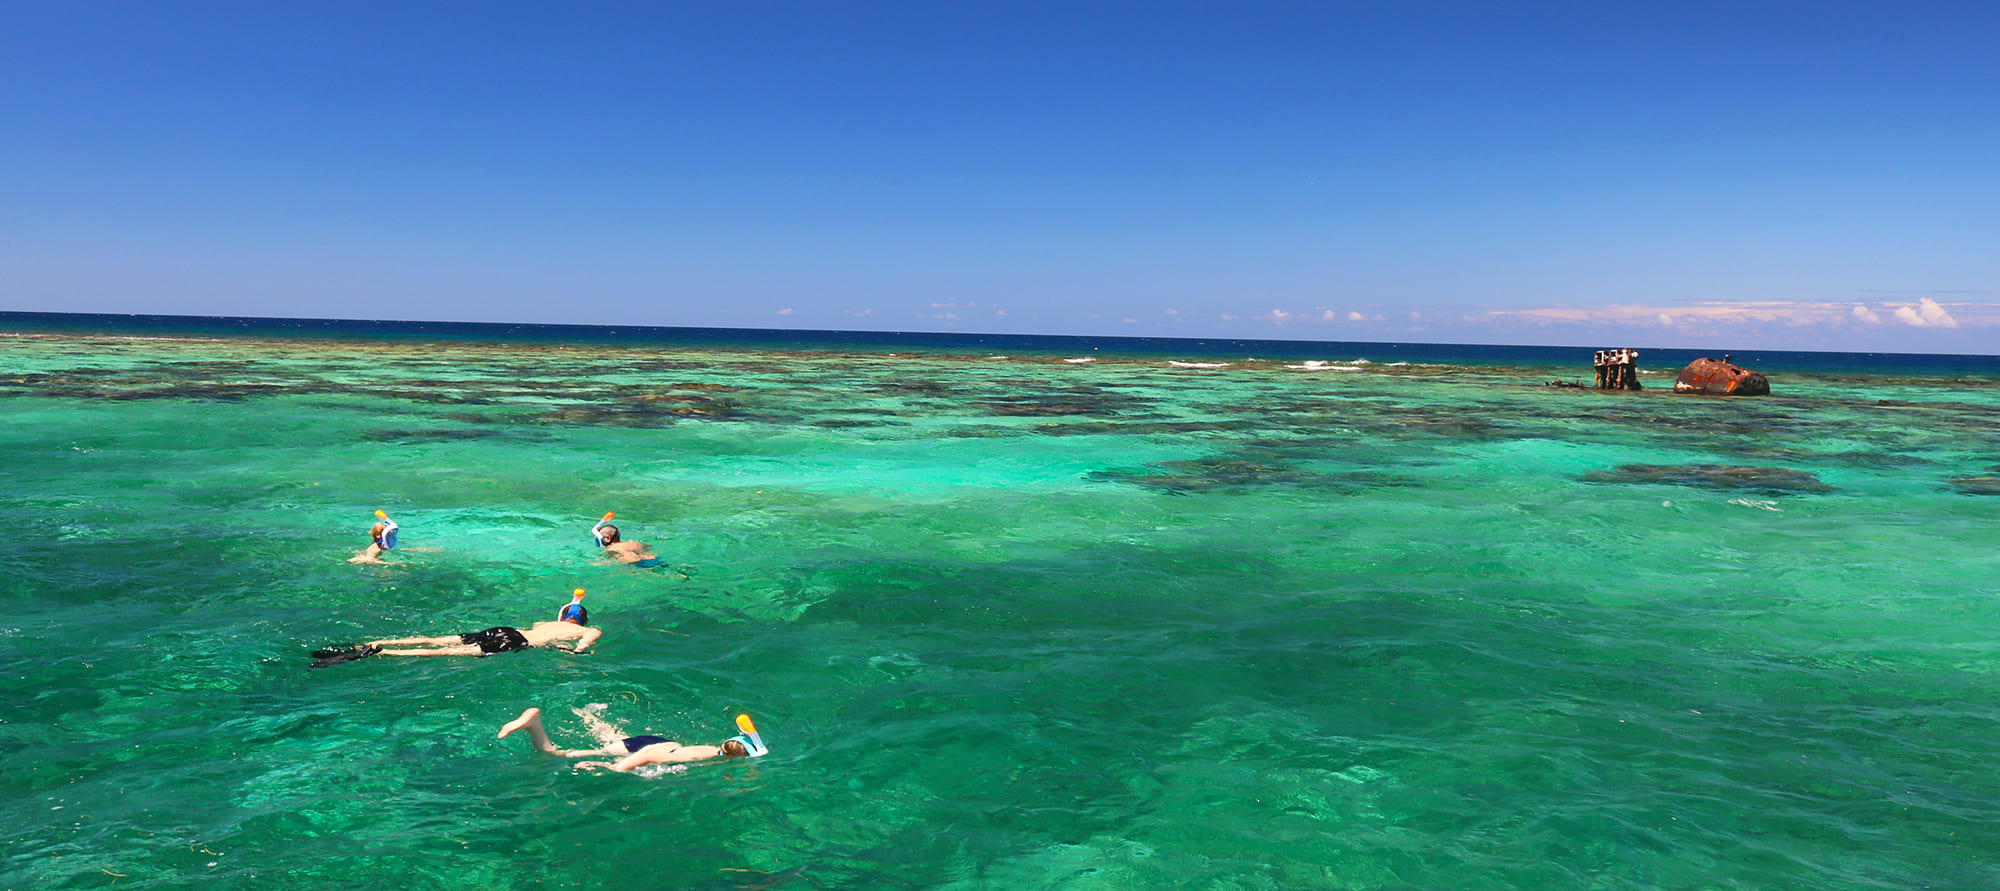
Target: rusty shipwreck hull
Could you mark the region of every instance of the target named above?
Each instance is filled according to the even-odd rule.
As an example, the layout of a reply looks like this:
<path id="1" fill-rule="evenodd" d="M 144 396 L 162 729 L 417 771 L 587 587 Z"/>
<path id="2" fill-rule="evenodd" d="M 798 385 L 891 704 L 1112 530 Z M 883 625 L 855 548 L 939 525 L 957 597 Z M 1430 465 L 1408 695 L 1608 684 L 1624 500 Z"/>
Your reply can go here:
<path id="1" fill-rule="evenodd" d="M 1704 357 L 1693 361 L 1682 370 L 1673 387 L 1674 392 L 1719 395 L 1753 396 L 1770 394 L 1770 386 L 1765 376 L 1725 361 Z"/>

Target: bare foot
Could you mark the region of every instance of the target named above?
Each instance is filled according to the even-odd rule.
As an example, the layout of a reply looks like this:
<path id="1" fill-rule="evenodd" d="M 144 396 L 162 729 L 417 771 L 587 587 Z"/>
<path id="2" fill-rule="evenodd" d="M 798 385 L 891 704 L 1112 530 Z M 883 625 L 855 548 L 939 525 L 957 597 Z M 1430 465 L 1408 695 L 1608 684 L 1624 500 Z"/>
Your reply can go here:
<path id="1" fill-rule="evenodd" d="M 513 732 L 521 729 L 538 720 L 542 711 L 538 708 L 532 707 L 527 709 L 516 719 L 503 726 L 499 732 L 497 738 L 504 738 Z"/>

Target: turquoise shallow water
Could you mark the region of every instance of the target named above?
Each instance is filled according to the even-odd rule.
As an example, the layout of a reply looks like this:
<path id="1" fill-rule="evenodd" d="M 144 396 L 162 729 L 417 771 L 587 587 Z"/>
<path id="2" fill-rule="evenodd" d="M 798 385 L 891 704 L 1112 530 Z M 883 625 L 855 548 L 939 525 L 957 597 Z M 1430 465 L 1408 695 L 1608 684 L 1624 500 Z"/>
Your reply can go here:
<path id="1" fill-rule="evenodd" d="M 1657 372 L 1639 394 L 1550 389 L 1544 381 L 1588 376 L 1588 353 L 1555 364 L 1469 350 L 1436 362 L 1350 352 L 1279 355 L 994 351 L 873 344 L 655 344 L 405 337 L 129 336 L 109 333 L 19 333 L 0 340 L 0 522 L 0 702 L 0 888 L 280 888 L 382 882 L 417 888 L 1986 888 L 2000 885 L 2000 783 L 1990 765 L 2000 726 L 1995 476 L 2000 476 L 2000 375 L 1993 366 L 1793 361 L 1762 400 L 1675 397 Z M 598 701 L 630 731 L 712 743 L 750 711 L 773 753 L 653 779 L 579 772 L 494 731 L 528 704 L 546 708 L 558 743 L 588 743 L 567 709 Z M 314 671 L 304 654 L 325 644 L 546 620 L 579 585 L 605 638 L 589 656 L 536 651 L 478 659 L 373 659 Z M 667 563 L 650 569 L 601 564 L 586 530 L 606 509 Z M 378 507 L 403 526 L 389 566 L 349 565 Z"/>

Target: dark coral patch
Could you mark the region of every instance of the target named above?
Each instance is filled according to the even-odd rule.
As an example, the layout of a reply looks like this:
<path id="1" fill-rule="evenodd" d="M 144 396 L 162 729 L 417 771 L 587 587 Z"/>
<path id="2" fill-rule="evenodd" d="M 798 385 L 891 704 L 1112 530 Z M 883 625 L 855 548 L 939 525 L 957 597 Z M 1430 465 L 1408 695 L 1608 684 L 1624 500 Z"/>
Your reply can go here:
<path id="1" fill-rule="evenodd" d="M 363 438 L 373 442 L 401 443 L 447 442 L 493 438 L 518 438 L 519 434 L 514 431 L 502 428 L 470 429 L 448 428 L 410 429 L 378 428 L 362 431 Z"/>
<path id="2" fill-rule="evenodd" d="M 1706 464 L 1690 465 L 1663 465 L 1627 464 L 1612 470 L 1595 471 L 1582 476 L 1583 481 L 1602 483 L 1646 483 L 1683 485 L 1717 489 L 1752 490 L 1774 493 L 1829 492 L 1835 489 L 1808 472 L 1782 468 Z"/>
<path id="3" fill-rule="evenodd" d="M 891 426 L 908 426 L 903 422 L 894 420 L 878 419 L 832 418 L 810 421 L 810 426 L 829 429 L 865 428 Z"/>
<path id="4" fill-rule="evenodd" d="M 1414 485 L 1411 480 L 1378 473 L 1325 474 L 1306 470 L 1287 464 L 1236 456 L 1222 455 L 1189 460 L 1160 462 L 1143 471 L 1100 471 L 1087 475 L 1092 480 L 1124 483 L 1179 494 L 1219 491 L 1232 491 L 1271 486 L 1289 486 L 1351 493 L 1387 487 Z"/>
<path id="5" fill-rule="evenodd" d="M 1979 476 L 1954 479 L 1949 482 L 1958 493 L 1972 495 L 2000 495 L 2000 476 Z"/>
<path id="6" fill-rule="evenodd" d="M 1080 385 L 1043 391 L 991 397 L 979 400 L 975 404 L 991 414 L 1003 416 L 1088 416 L 1111 417 L 1151 406 L 1151 401 L 1140 397 L 1091 386 Z"/>

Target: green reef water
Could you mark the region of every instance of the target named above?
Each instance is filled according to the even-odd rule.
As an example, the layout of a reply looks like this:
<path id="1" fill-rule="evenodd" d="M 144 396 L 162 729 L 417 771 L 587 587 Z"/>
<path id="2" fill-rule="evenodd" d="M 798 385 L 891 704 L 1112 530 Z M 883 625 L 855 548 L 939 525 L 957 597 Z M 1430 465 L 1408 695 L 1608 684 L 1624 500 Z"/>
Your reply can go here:
<path id="1" fill-rule="evenodd" d="M 11 318 L 0 351 L 0 889 L 546 888 L 843 889 L 1839 889 L 2000 887 L 2000 361 L 1978 357 L 1738 355 L 1773 381 L 1769 398 L 1707 398 L 1669 392 L 1683 357 L 1642 350 L 1640 392 L 1549 387 L 1589 375 L 1590 350 L 915 338 L 754 333 L 677 339 L 562 330 L 182 329 Z M 536 705 L 560 747 L 593 745 L 572 710 L 594 703 L 627 732 L 716 744 L 750 713 L 771 752 L 649 777 L 582 770 L 497 729 Z M 550 620 L 579 586 L 603 639 L 587 654 L 534 650 L 483 657 L 373 658 L 311 669 L 314 648 Z M 651 567 L 607 563 L 588 533 L 604 512 L 661 556 Z M 378 508 L 402 527 L 384 565 L 352 564 Z"/>

